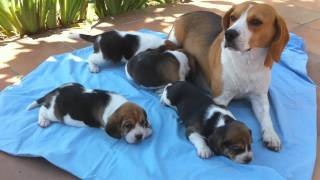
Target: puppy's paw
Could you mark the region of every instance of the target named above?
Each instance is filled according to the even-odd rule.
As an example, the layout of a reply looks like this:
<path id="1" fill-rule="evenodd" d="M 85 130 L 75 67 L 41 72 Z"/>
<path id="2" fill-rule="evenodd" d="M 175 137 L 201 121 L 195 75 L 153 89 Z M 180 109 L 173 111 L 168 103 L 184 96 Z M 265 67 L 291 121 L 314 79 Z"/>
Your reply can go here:
<path id="1" fill-rule="evenodd" d="M 92 73 L 97 73 L 101 70 L 99 70 L 99 66 L 98 66 L 94 64 L 89 64 L 89 71 Z"/>
<path id="2" fill-rule="evenodd" d="M 50 121 L 45 119 L 41 119 L 38 121 L 38 125 L 43 128 L 45 128 L 49 126 L 50 125 Z"/>
<path id="3" fill-rule="evenodd" d="M 266 147 L 270 150 L 278 152 L 279 150 L 280 152 L 281 147 L 281 143 L 280 139 L 276 133 L 276 132 L 272 130 L 273 131 L 264 131 L 263 134 L 263 142 Z"/>
<path id="4" fill-rule="evenodd" d="M 199 157 L 203 159 L 207 159 L 211 157 L 213 154 L 213 153 L 209 147 L 208 146 L 204 146 L 202 147 L 198 149 L 197 148 L 197 153 Z"/>

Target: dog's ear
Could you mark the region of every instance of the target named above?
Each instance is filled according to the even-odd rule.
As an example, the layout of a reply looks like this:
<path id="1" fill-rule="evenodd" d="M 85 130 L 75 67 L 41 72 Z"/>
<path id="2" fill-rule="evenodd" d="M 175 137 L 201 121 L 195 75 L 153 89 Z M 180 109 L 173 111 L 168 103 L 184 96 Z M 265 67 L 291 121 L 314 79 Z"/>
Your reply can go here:
<path id="1" fill-rule="evenodd" d="M 218 155 L 223 153 L 224 140 L 225 128 L 226 127 L 221 127 L 217 129 L 209 135 L 208 142 L 209 147 Z"/>
<path id="2" fill-rule="evenodd" d="M 166 49 L 171 50 L 177 50 L 179 48 L 178 45 L 177 45 L 171 41 L 169 40 L 165 40 L 165 44 L 164 42 Z"/>
<path id="3" fill-rule="evenodd" d="M 114 113 L 109 119 L 107 124 L 105 128 L 106 133 L 113 137 L 114 138 L 120 139 L 122 136 L 122 131 L 123 119 L 116 113 Z"/>
<path id="4" fill-rule="evenodd" d="M 230 16 L 231 14 L 234 10 L 234 6 L 232 6 L 232 8 L 227 11 L 224 15 L 222 21 L 222 27 L 225 29 L 223 30 L 227 30 L 229 28 L 230 24 Z"/>
<path id="5" fill-rule="evenodd" d="M 178 48 L 178 46 L 176 44 L 169 40 L 165 40 L 164 44 L 159 47 L 158 50 L 161 52 L 163 52 L 167 50 L 177 50 Z"/>
<path id="6" fill-rule="evenodd" d="M 281 54 L 285 47 L 288 42 L 289 38 L 289 33 L 286 24 L 284 20 L 281 16 L 277 15 L 276 20 L 274 25 L 276 29 L 275 36 L 272 42 L 264 64 L 267 67 L 272 67 L 273 61 L 277 61 L 277 63 L 280 59 Z"/>

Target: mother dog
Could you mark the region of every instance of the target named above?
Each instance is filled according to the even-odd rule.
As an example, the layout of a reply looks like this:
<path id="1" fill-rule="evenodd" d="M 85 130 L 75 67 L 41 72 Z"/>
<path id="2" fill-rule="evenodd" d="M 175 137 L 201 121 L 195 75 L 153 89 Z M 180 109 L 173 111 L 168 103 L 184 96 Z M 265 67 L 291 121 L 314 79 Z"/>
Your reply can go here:
<path id="1" fill-rule="evenodd" d="M 222 18 L 214 13 L 201 11 L 186 14 L 177 19 L 168 39 L 174 42 L 181 46 L 188 52 L 195 57 L 205 79 L 205 83 L 210 89 L 216 103 L 223 105 L 228 105 L 231 100 L 235 98 L 248 98 L 251 102 L 253 110 L 261 126 L 263 141 L 267 148 L 274 151 L 279 151 L 281 147 L 281 142 L 277 134 L 274 129 L 270 115 L 269 109 L 268 90 L 271 78 L 271 68 L 274 61 L 279 61 L 280 56 L 288 41 L 289 37 L 288 31 L 284 20 L 271 5 L 246 2 L 241 4 L 233 6 Z"/>

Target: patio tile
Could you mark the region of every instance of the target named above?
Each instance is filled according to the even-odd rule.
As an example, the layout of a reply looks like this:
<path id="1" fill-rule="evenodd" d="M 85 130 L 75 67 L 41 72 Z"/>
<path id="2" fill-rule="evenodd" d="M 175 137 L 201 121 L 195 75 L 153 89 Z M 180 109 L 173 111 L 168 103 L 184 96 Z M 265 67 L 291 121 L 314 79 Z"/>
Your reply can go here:
<path id="1" fill-rule="evenodd" d="M 307 67 L 308 73 L 309 75 L 313 80 L 316 84 L 320 86 L 320 54 L 316 54 L 311 52 L 308 53 L 309 59 Z"/>
<path id="2" fill-rule="evenodd" d="M 300 36 L 305 40 L 307 49 L 311 52 L 317 54 L 319 54 L 319 49 L 320 35 L 320 31 L 307 27 L 309 26 L 303 25 L 305 26 L 302 26 L 293 30 L 293 32 Z"/>
<path id="3" fill-rule="evenodd" d="M 316 20 L 311 22 L 305 25 L 307 26 L 314 29 L 319 30 L 320 30 L 320 19 L 318 19 Z"/>
<path id="4" fill-rule="evenodd" d="M 285 19 L 287 26 L 288 30 L 291 31 L 292 31 L 302 25 L 300 24 L 295 22 L 289 19 Z"/>
<path id="5" fill-rule="evenodd" d="M 303 24 L 308 23 L 319 18 L 320 18 L 320 11 L 316 11 L 300 7 L 295 6 L 291 6 L 288 4 L 275 4 L 274 6 L 279 13 L 286 19 L 289 19 L 299 24 Z"/>
<path id="6" fill-rule="evenodd" d="M 1 60 L 5 62 L 9 65 L 17 72 L 22 75 L 26 75 L 28 73 L 32 70 L 51 55 L 57 54 L 74 50 L 59 41 L 39 40 L 33 40 L 29 38 L 25 39 L 19 40 L 13 43 L 11 43 L 1 48 L 0 47 L 0 51 L 7 52 Z"/>
<path id="7" fill-rule="evenodd" d="M 6 87 L 15 83 L 19 82 L 21 77 L 11 69 L 9 65 L 4 63 L 0 63 L 0 91 Z"/>
<path id="8" fill-rule="evenodd" d="M 314 10 L 320 11 L 320 1 L 318 0 L 290 0 L 289 3 L 291 3 L 297 6 L 306 8 Z"/>
<path id="9" fill-rule="evenodd" d="M 0 166 L 0 179 L 5 179 L 18 180 L 25 179 L 42 180 L 46 179 L 55 180 L 72 180 L 77 179 L 77 178 L 62 170 L 51 164 L 47 161 L 41 158 L 30 158 L 16 157 L 10 156 L 2 152 L 0 152 Z"/>

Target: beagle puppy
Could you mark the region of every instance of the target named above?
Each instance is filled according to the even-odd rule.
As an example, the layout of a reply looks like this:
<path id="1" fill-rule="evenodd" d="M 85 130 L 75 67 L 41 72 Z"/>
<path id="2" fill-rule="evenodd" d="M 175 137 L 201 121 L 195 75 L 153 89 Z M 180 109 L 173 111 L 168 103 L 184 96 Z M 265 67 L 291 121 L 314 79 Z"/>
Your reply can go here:
<path id="1" fill-rule="evenodd" d="M 44 128 L 49 126 L 53 122 L 58 122 L 77 127 L 84 127 L 86 126 L 104 129 L 106 133 L 115 138 L 119 138 L 124 137 L 128 143 L 137 143 L 151 135 L 152 131 L 150 124 L 147 119 L 147 114 L 141 107 L 129 101 L 119 94 L 101 90 L 97 90 L 85 89 L 81 84 L 75 83 L 67 83 L 55 89 L 39 99 L 30 104 L 27 109 L 29 110 L 41 106 L 39 111 L 38 122 L 39 126 Z"/>
<path id="2" fill-rule="evenodd" d="M 199 156 L 202 158 L 209 158 L 212 154 L 213 156 L 212 149 L 215 154 L 225 156 L 232 160 L 241 163 L 249 163 L 252 159 L 252 153 L 251 146 L 252 140 L 251 131 L 244 123 L 237 121 L 230 111 L 228 111 L 225 107 L 217 105 L 210 97 L 204 94 L 196 87 L 185 81 L 179 81 L 167 85 L 161 97 L 161 102 L 169 106 L 175 107 L 186 128 L 186 135 L 189 140 L 195 147 Z"/>
<path id="3" fill-rule="evenodd" d="M 134 56 L 128 61 L 125 67 L 125 70 L 127 78 L 144 87 L 149 88 L 156 89 L 163 88 L 166 84 L 177 81 L 184 81 L 188 75 L 190 71 L 194 69 L 193 65 L 194 61 L 191 56 L 181 50 L 166 50 L 171 48 L 161 46 L 156 49 L 149 49 Z"/>
<path id="4" fill-rule="evenodd" d="M 102 66 L 106 61 L 110 61 L 116 63 L 122 61 L 126 61 L 138 53 L 150 48 L 157 48 L 162 45 L 164 45 L 166 40 L 163 39 L 158 36 L 150 34 L 138 32 L 130 32 L 113 30 L 111 31 L 105 32 L 101 34 L 93 36 L 89 35 L 81 34 L 73 34 L 69 35 L 70 38 L 77 39 L 81 38 L 82 39 L 93 43 L 94 54 L 90 55 L 88 60 L 89 68 L 90 72 L 95 73 L 99 73 L 99 66 Z"/>
<path id="5" fill-rule="evenodd" d="M 279 62 L 281 54 L 289 40 L 289 36 L 285 21 L 283 19 L 272 6 L 265 4 L 260 4 L 253 2 L 245 2 L 234 6 L 222 17 L 211 12 L 193 12 L 183 15 L 175 21 L 173 29 L 168 39 L 182 46 L 189 53 L 194 56 L 200 68 L 205 81 L 200 85 L 205 89 L 209 89 L 216 103 L 227 106 L 232 99 L 237 98 L 246 98 L 250 100 L 252 105 L 253 110 L 261 126 L 262 138 L 265 145 L 268 149 L 275 151 L 279 151 L 281 147 L 281 142 L 279 137 L 274 129 L 270 115 L 269 109 L 268 91 L 271 79 L 271 69 L 274 61 Z"/>

